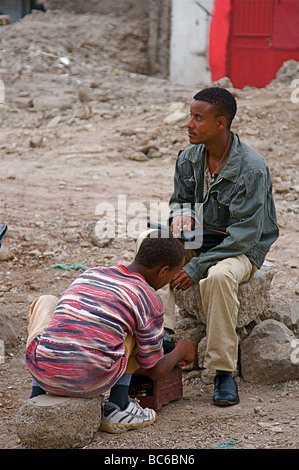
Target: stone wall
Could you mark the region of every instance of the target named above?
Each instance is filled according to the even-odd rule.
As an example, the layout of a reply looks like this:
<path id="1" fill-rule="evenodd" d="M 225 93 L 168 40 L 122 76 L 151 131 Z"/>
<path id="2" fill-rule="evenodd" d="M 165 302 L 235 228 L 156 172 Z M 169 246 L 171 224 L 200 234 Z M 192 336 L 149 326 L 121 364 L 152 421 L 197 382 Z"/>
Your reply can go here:
<path id="1" fill-rule="evenodd" d="M 148 50 L 149 61 L 150 67 L 149 74 L 155 76 L 162 78 L 167 78 L 169 74 L 170 39 L 171 21 L 171 0 L 150 0 L 149 5 L 150 5 L 149 12 L 149 27 Z"/>
<path id="2" fill-rule="evenodd" d="M 149 2 L 146 0 L 89 0 L 85 1 L 75 0 L 39 0 L 44 5 L 46 9 L 50 9 L 52 10 L 56 9 L 70 12 L 81 13 L 96 13 L 104 15 L 108 14 L 112 14 L 116 16 L 121 16 L 125 15 L 131 18 L 145 19 L 148 15 L 149 7 Z"/>

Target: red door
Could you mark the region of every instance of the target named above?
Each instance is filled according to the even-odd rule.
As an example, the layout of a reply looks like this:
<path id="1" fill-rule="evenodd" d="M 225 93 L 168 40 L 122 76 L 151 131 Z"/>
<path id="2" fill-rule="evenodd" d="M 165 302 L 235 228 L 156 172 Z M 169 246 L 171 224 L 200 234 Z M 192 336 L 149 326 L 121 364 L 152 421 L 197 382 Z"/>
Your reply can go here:
<path id="1" fill-rule="evenodd" d="M 273 61 L 273 44 L 272 40 L 273 30 L 274 4 L 276 0 L 232 0 L 230 38 L 229 38 L 227 59 L 228 75 L 236 88 L 241 88 L 247 85 L 262 87 L 269 83 L 272 77 Z"/>
<path id="2" fill-rule="evenodd" d="M 299 60 L 299 0 L 230 0 L 229 35 L 226 52 L 225 76 L 229 76 L 235 88 L 241 88 L 247 85 L 258 87 L 265 87 L 276 75 L 283 62 L 290 59 Z"/>
<path id="3" fill-rule="evenodd" d="M 275 5 L 273 28 L 273 42 L 274 56 L 273 71 L 276 73 L 279 69 L 284 61 L 292 59 L 299 61 L 299 0 L 276 0 Z"/>

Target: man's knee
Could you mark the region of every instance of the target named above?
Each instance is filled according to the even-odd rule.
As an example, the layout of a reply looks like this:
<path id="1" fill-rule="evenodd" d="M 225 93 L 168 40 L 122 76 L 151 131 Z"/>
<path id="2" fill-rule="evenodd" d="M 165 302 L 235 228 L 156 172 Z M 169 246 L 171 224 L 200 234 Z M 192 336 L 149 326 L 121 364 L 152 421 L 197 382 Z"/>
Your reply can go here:
<path id="1" fill-rule="evenodd" d="M 220 261 L 209 269 L 207 277 L 216 282 L 236 282 L 239 284 L 249 280 L 252 274 L 253 270 L 253 265 L 245 255 L 239 255 L 239 256 L 227 258 L 221 261 Z"/>
<path id="2" fill-rule="evenodd" d="M 232 271 L 232 270 L 227 267 L 215 265 L 210 268 L 206 279 L 208 283 L 211 283 L 220 285 L 224 283 L 230 282 L 235 279 L 234 278 Z"/>

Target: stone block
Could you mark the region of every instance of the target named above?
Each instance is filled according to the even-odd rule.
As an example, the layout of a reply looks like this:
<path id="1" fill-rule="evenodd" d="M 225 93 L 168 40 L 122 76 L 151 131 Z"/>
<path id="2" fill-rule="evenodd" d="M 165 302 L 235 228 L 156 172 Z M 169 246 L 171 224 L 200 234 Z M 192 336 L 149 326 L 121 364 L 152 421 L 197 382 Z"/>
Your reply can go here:
<path id="1" fill-rule="evenodd" d="M 64 397 L 46 394 L 30 399 L 26 400 L 17 413 L 16 420 L 17 434 L 23 444 L 30 448 L 39 449 L 66 449 L 80 447 L 84 446 L 90 443 L 95 432 L 99 429 L 101 418 L 101 397 L 87 399 Z"/>

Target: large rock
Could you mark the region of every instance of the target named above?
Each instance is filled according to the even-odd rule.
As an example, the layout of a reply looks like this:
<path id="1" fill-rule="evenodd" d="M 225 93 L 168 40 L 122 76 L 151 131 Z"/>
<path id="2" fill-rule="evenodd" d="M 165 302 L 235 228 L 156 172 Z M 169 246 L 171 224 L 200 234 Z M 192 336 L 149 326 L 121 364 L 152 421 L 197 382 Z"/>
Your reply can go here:
<path id="1" fill-rule="evenodd" d="M 87 223 L 80 233 L 83 238 L 89 241 L 100 248 L 104 247 L 114 240 L 115 236 L 115 222 L 112 217 L 104 215 L 100 217 L 98 222 L 92 221 L 94 222 Z"/>
<path id="2" fill-rule="evenodd" d="M 84 446 L 91 442 L 94 434 L 99 428 L 101 417 L 101 398 L 82 399 L 56 396 L 46 394 L 27 400 L 19 410 L 16 417 L 17 433 L 23 444 L 31 448 L 40 449 L 64 449 Z"/>
<path id="3" fill-rule="evenodd" d="M 0 15 L 0 26 L 5 25 L 7 25 L 11 23 L 11 19 L 9 15 Z"/>
<path id="4" fill-rule="evenodd" d="M 0 340 L 3 341 L 4 347 L 6 352 L 17 346 L 18 342 L 18 338 L 17 333 L 13 324 L 12 323 L 11 319 L 6 314 L 2 313 L 0 313 Z"/>
<path id="5" fill-rule="evenodd" d="M 240 347 L 241 353 L 241 369 L 242 377 L 249 382 L 262 383 L 275 383 L 285 381 L 299 379 L 299 349 L 299 341 L 288 327 L 282 323 L 272 319 L 268 319 L 255 326 L 249 337 L 242 342 Z"/>
<path id="6" fill-rule="evenodd" d="M 291 302 L 289 311 L 285 312 L 283 312 L 282 321 L 295 335 L 299 336 L 299 302 Z"/>

